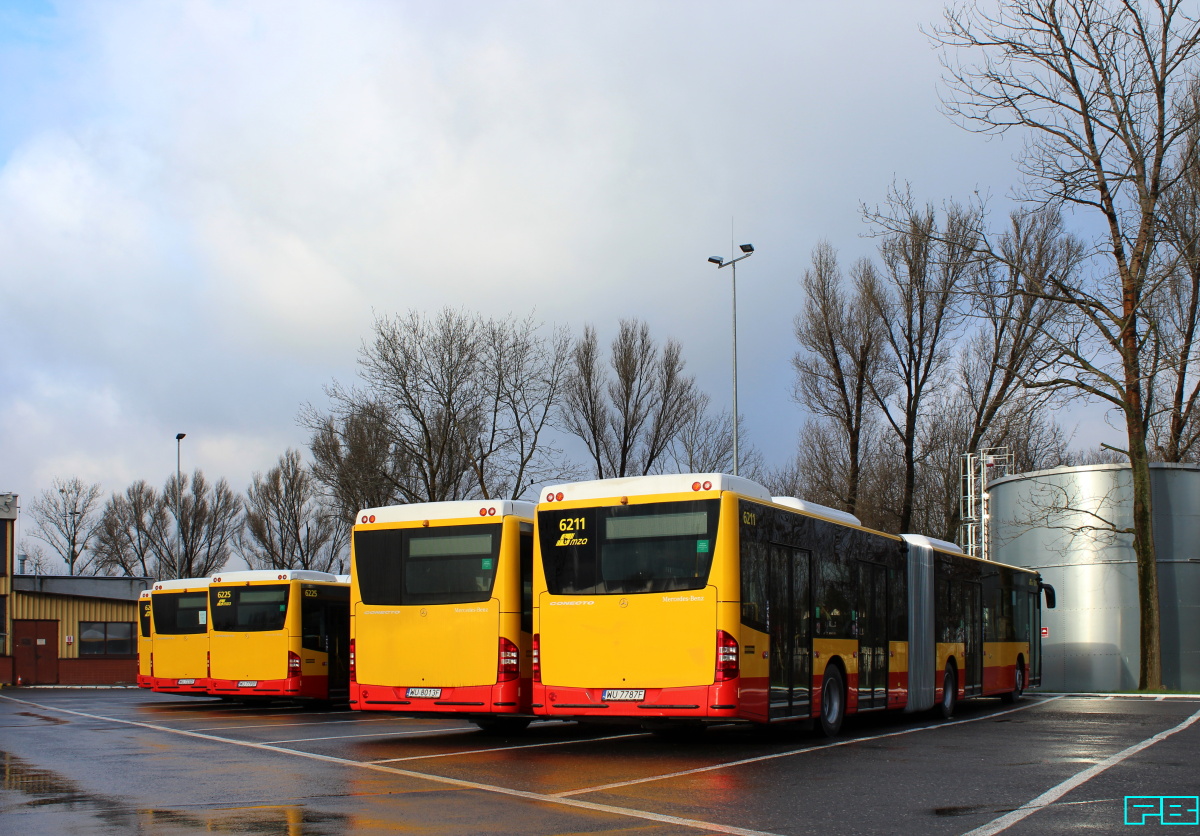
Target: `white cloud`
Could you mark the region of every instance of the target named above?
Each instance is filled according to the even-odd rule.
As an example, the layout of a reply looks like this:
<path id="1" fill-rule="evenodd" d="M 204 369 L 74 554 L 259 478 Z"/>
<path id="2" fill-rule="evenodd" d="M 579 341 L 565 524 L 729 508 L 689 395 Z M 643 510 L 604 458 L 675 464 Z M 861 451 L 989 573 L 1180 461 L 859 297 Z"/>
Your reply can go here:
<path id="1" fill-rule="evenodd" d="M 240 485 L 305 436 L 293 420 L 301 402 L 322 402 L 321 384 L 352 377 L 356 349 L 376 313 L 459 306 L 494 314 L 529 313 L 579 329 L 588 321 L 610 336 L 622 315 L 647 318 L 658 338 L 676 337 L 718 407 L 729 402 L 729 277 L 704 261 L 729 249 L 731 234 L 759 248 L 739 276 L 741 406 L 756 443 L 776 460 L 788 455 L 801 416 L 790 400 L 793 315 L 800 303 L 797 281 L 818 238 L 830 238 L 847 263 L 874 250 L 860 235 L 859 202 L 878 202 L 893 178 L 908 179 L 931 201 L 983 187 L 1004 193 L 1011 176 L 1010 149 L 966 135 L 936 113 L 937 60 L 916 28 L 940 14 L 942 2 L 829 4 L 725 3 L 237 3 L 146 1 L 63 5 L 42 41 L 0 48 L 0 63 L 31 83 L 3 85 L 14 121 L 0 124 L 0 251 L 4 288 L 0 459 L 14 488 L 34 491 L 54 476 L 80 475 L 114 488 L 141 476 L 158 485 L 169 470 L 175 431 L 208 474 Z"/>

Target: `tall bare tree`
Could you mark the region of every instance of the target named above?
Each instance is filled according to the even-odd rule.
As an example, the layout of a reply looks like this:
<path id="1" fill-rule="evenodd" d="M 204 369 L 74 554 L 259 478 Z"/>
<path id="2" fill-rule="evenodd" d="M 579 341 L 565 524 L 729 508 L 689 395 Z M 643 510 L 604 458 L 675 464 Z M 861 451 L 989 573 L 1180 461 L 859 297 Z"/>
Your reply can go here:
<path id="1" fill-rule="evenodd" d="M 1133 490 L 1133 539 L 1138 569 L 1141 626 L 1139 687 L 1152 689 L 1162 687 L 1157 574 L 1153 539 L 1147 438 L 1155 369 L 1153 352 L 1147 352 L 1150 304 L 1155 295 L 1155 251 L 1163 232 L 1160 215 L 1164 197 L 1184 170 L 1178 163 L 1197 115 L 1187 104 L 1200 46 L 1200 27 L 1185 0 L 1005 0 L 994 13 L 973 4 L 948 8 L 941 23 L 929 30 L 932 40 L 944 49 L 947 113 L 966 128 L 988 134 L 1020 130 L 1026 142 L 1021 161 L 1030 201 L 1042 205 L 1066 204 L 1096 217 L 1105 230 L 1095 240 L 1089 269 L 1024 291 L 1063 305 L 1071 319 L 1048 333 L 1052 342 L 1034 386 L 1069 389 L 1108 402 L 1124 419 Z"/>
<path id="2" fill-rule="evenodd" d="M 88 484 L 76 477 L 66 479 L 54 479 L 51 488 L 44 491 L 31 502 L 31 512 L 35 526 L 31 535 L 47 544 L 66 563 L 68 576 L 93 573 L 98 569 L 90 551 L 90 545 L 95 537 L 100 515 L 101 488 L 99 484 Z"/>
<path id="3" fill-rule="evenodd" d="M 922 420 L 928 409 L 927 396 L 943 379 L 953 354 L 953 339 L 962 324 L 962 313 L 957 309 L 972 271 L 977 267 L 978 214 L 957 205 L 949 206 L 941 223 L 932 207 L 917 207 L 908 191 L 893 190 L 885 216 L 895 220 L 880 246 L 883 272 L 867 271 L 858 276 L 858 292 L 880 324 L 883 343 L 880 373 L 869 380 L 871 393 L 895 439 L 904 463 L 901 493 L 895 525 L 888 530 L 912 531 L 917 472 L 925 453 L 920 446 Z"/>
<path id="4" fill-rule="evenodd" d="M 802 350 L 792 358 L 797 377 L 792 396 L 812 414 L 829 423 L 833 432 L 820 432 L 821 444 L 834 444 L 841 465 L 819 469 L 832 481 L 807 488 L 823 495 L 817 501 L 858 514 L 860 484 L 863 478 L 863 455 L 874 411 L 871 399 L 872 387 L 882 395 L 887 384 L 880 377 L 884 336 L 882 323 L 862 291 L 878 285 L 872 264 L 864 258 L 852 267 L 852 285 L 858 289 L 857 296 L 848 296 L 835 249 L 827 242 L 821 242 L 813 249 L 812 264 L 801 279 L 806 298 L 801 312 L 795 319 L 795 336 Z M 833 454 L 833 450 L 826 450 L 822 458 Z"/>
<path id="5" fill-rule="evenodd" d="M 174 474 L 169 478 L 160 497 L 165 512 L 151 517 L 149 535 L 156 551 L 159 578 L 192 578 L 208 576 L 224 567 L 231 555 L 241 523 L 242 503 L 223 478 L 210 484 L 198 468 L 190 478 L 185 474 L 177 479 Z"/>
<path id="6" fill-rule="evenodd" d="M 359 359 L 360 388 L 334 384 L 326 389 L 333 406 L 329 415 L 308 406 L 300 418 L 312 431 L 316 473 L 345 509 L 351 500 L 420 502 L 470 498 L 520 497 L 535 484 L 562 474 L 560 453 L 547 443 L 545 431 L 557 409 L 565 375 L 568 337 L 560 330 L 545 339 L 532 319 L 491 319 L 447 308 L 431 318 L 417 312 L 376 320 L 372 339 L 363 345 Z"/>
<path id="7" fill-rule="evenodd" d="M 1200 125 L 1193 125 L 1179 163 L 1181 172 L 1165 196 L 1162 214 L 1166 222 L 1163 238 L 1166 279 L 1154 300 L 1153 326 L 1165 367 L 1156 381 L 1155 394 L 1156 408 L 1151 412 L 1149 431 L 1153 455 L 1167 462 L 1200 461 Z M 1200 81 L 1192 85 L 1190 105 L 1193 112 L 1200 112 Z"/>
<path id="8" fill-rule="evenodd" d="M 562 415 L 565 428 L 583 441 L 590 455 L 595 479 L 649 474 L 659 469 L 672 442 L 703 405 L 693 377 L 685 375 L 681 346 L 674 340 L 668 340 L 660 350 L 643 321 L 621 320 L 618 334 L 613 340 L 607 367 L 601 358 L 595 329 L 589 325 L 573 347 Z"/>
<path id="9" fill-rule="evenodd" d="M 107 501 L 97 532 L 95 551 L 98 560 L 106 573 L 137 577 L 161 577 L 152 531 L 166 528 L 167 507 L 161 496 L 145 480 L 137 480 L 122 494 L 115 494 Z"/>
<path id="10" fill-rule="evenodd" d="M 266 569 L 300 569 L 339 573 L 344 569 L 344 551 L 351 522 L 321 503 L 318 483 L 298 451 L 289 448 L 266 474 L 255 473 L 246 494 L 244 522 L 237 539 L 238 551 L 251 567 Z"/>
<path id="11" fill-rule="evenodd" d="M 678 434 L 668 447 L 670 465 L 679 473 L 731 473 L 733 469 L 733 430 L 731 416 L 728 411 L 714 412 L 710 409 L 711 400 L 706 393 L 697 393 L 695 411 L 687 417 Z M 762 453 L 749 442 L 744 421 L 739 421 L 739 433 L 738 456 L 740 460 L 739 472 L 749 479 L 760 480 L 764 466 Z"/>
<path id="12" fill-rule="evenodd" d="M 309 405 L 302 411 L 301 418 L 313 431 L 310 442 L 314 475 L 323 488 L 326 501 L 343 520 L 352 521 L 360 509 L 390 505 L 397 499 L 397 485 L 405 468 L 397 467 L 384 409 L 377 403 L 363 401 L 335 414 L 321 415 Z"/>

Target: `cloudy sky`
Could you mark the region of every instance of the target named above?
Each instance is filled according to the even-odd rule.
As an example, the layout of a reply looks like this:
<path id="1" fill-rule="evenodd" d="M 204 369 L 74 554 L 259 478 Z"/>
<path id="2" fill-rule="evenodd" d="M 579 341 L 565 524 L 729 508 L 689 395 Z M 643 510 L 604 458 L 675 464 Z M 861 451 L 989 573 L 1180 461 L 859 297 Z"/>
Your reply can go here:
<path id="1" fill-rule="evenodd" d="M 656 338 L 681 340 L 689 367 L 720 408 L 730 401 L 730 275 L 705 261 L 748 241 L 758 250 L 739 269 L 739 400 L 751 441 L 776 465 L 790 455 L 803 415 L 791 399 L 792 320 L 802 301 L 798 282 L 815 243 L 827 238 L 848 263 L 875 250 L 860 218 L 860 204 L 881 202 L 893 181 L 909 181 L 922 201 L 1011 191 L 1017 140 L 989 141 L 962 131 L 938 112 L 939 58 L 918 29 L 940 16 L 941 0 L 816 2 L 507 2 L 287 1 L 7 2 L 0 11 L 0 486 L 29 500 L 57 478 L 77 476 L 114 492 L 140 477 L 160 486 L 176 467 L 175 433 L 183 431 L 182 468 L 225 477 L 238 490 L 308 436 L 295 420 L 303 403 L 325 404 L 323 385 L 354 377 L 356 352 L 375 315 L 456 306 L 497 315 L 513 313 L 580 331 L 590 322 L 607 342 L 621 317 L 646 318 Z"/>

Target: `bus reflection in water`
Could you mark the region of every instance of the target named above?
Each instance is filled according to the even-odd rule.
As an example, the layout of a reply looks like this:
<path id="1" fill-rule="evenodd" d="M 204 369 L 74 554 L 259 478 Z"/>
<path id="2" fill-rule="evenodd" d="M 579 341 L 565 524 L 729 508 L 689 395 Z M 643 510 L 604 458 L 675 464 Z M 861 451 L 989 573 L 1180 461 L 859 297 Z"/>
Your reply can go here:
<path id="1" fill-rule="evenodd" d="M 915 712 L 933 708 L 948 718 L 960 698 L 995 695 L 1011 701 L 1040 681 L 1040 596 L 1043 586 L 1036 572 L 971 558 L 953 544 L 914 535 L 894 536 L 868 530 L 849 514 L 787 497 L 776 497 L 750 480 L 720 473 L 637 477 L 566 484 L 548 489 L 537 509 L 537 555 L 534 563 L 533 710 L 536 715 L 565 719 L 621 718 L 663 731 L 721 721 L 780 722 L 814 720 L 828 736 L 838 733 L 845 715 L 887 709 Z"/>
<path id="2" fill-rule="evenodd" d="M 534 503 L 509 500 L 484 500 L 403 505 L 366 509 L 359 513 L 352 537 L 352 658 L 351 707 L 360 710 L 393 711 L 415 716 L 462 715 L 486 730 L 518 730 L 530 723 L 531 574 Z"/>

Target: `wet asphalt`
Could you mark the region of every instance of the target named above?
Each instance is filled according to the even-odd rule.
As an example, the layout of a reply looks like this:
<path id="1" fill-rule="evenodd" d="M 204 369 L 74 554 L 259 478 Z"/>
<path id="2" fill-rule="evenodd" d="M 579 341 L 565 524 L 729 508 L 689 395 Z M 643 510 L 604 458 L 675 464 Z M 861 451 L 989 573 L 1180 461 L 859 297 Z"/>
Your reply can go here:
<path id="1" fill-rule="evenodd" d="M 851 717 L 841 737 L 830 742 L 800 728 L 715 727 L 686 739 L 665 739 L 632 727 L 537 722 L 522 734 L 493 737 L 455 719 L 410 719 L 384 713 L 280 703 L 248 706 L 206 698 L 179 698 L 131 689 L 24 689 L 0 690 L 0 834 L 285 834 L 289 836 L 353 833 L 486 834 L 968 834 L 1200 834 L 1200 815 L 1187 799 L 1200 798 L 1200 698 L 1030 696 L 1013 707 L 992 698 L 961 703 L 953 722 L 900 713 Z M 1130 814 L 1125 797 L 1142 797 Z M 1126 815 L 1144 823 L 1132 831 Z"/>

